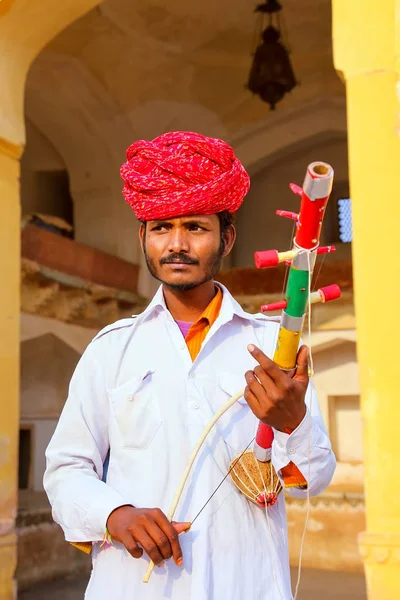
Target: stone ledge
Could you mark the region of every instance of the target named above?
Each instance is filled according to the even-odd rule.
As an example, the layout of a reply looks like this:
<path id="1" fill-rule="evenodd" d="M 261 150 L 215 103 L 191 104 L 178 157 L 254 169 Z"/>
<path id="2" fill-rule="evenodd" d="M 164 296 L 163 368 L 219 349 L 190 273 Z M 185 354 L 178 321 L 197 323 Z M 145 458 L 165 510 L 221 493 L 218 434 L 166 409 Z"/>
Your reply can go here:
<path id="1" fill-rule="evenodd" d="M 111 288 L 137 293 L 139 266 L 91 247 L 33 225 L 29 224 L 22 227 L 21 236 L 21 256 L 50 269 Z"/>
<path id="2" fill-rule="evenodd" d="M 21 265 L 21 311 L 23 312 L 95 329 L 100 328 L 119 319 L 141 312 L 148 303 L 145 299 L 133 292 L 108 287 L 84 280 L 79 277 L 51 269 L 27 258 L 22 258 Z"/>
<path id="3" fill-rule="evenodd" d="M 360 493 L 341 493 L 327 492 L 329 493 L 324 493 L 317 496 L 310 497 L 310 506 L 318 508 L 330 508 L 334 507 L 353 508 L 358 508 L 365 511 L 365 506 L 364 495 Z M 307 499 L 300 499 L 292 497 L 287 494 L 285 498 L 287 506 L 295 506 L 306 509 Z"/>

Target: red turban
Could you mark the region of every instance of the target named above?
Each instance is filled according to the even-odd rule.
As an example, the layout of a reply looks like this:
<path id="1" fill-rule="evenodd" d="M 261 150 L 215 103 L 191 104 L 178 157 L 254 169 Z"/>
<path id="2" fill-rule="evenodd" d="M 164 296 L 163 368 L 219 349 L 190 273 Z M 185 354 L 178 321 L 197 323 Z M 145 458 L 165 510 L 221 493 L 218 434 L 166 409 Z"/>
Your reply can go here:
<path id="1" fill-rule="evenodd" d="M 233 213 L 238 210 L 250 186 L 250 179 L 242 164 L 235 156 L 231 147 L 222 140 L 207 137 L 196 133 L 176 131 L 164 134 L 151 141 L 144 140 L 136 141 L 127 149 L 127 162 L 122 165 L 120 173 L 124 182 L 123 195 L 139 220 L 155 220 L 195 214 L 214 214 L 226 210 Z"/>

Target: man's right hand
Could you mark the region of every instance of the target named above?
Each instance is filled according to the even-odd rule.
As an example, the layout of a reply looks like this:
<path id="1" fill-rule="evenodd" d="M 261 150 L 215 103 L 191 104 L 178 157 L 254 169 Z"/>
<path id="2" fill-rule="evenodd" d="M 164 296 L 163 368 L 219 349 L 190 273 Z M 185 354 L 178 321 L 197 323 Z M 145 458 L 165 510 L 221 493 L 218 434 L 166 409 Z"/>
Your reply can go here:
<path id="1" fill-rule="evenodd" d="M 182 552 L 179 541 L 178 535 L 190 528 L 190 523 L 171 523 L 160 509 L 136 508 L 129 506 L 123 506 L 114 510 L 109 516 L 107 522 L 107 529 L 113 539 L 122 543 L 131 555 L 135 558 L 141 558 L 144 550 L 156 565 L 161 566 L 163 562 L 173 556 L 175 563 L 180 567 L 183 563 Z"/>

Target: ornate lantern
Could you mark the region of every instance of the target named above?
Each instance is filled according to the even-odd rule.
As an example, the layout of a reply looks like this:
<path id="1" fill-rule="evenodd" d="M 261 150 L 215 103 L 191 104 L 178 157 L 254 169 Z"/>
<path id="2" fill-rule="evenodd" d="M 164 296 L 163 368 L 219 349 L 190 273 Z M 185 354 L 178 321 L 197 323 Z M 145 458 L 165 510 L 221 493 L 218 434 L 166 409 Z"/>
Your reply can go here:
<path id="1" fill-rule="evenodd" d="M 282 6 L 277 0 L 267 0 L 257 6 L 254 12 L 262 14 L 262 25 L 261 40 L 255 51 L 247 87 L 255 94 L 259 95 L 262 100 L 270 105 L 272 111 L 286 93 L 291 91 L 297 84 L 287 49 L 281 39 L 282 35 L 279 16 Z M 266 20 L 268 25 L 263 30 Z"/>

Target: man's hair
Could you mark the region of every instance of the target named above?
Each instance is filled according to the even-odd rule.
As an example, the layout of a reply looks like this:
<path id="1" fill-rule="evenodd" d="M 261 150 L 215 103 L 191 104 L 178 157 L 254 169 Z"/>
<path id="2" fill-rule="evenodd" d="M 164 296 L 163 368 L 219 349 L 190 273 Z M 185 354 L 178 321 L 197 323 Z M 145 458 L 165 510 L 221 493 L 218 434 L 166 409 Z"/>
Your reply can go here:
<path id="1" fill-rule="evenodd" d="M 235 225 L 236 218 L 236 214 L 226 210 L 218 213 L 217 214 L 220 224 L 221 235 L 226 232 L 229 228 L 230 226 Z"/>

